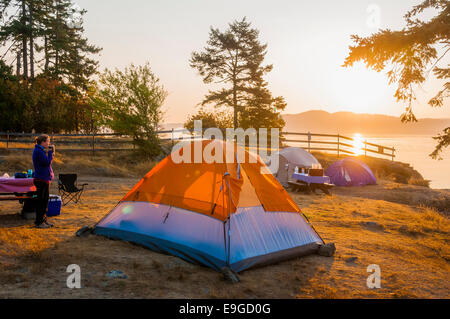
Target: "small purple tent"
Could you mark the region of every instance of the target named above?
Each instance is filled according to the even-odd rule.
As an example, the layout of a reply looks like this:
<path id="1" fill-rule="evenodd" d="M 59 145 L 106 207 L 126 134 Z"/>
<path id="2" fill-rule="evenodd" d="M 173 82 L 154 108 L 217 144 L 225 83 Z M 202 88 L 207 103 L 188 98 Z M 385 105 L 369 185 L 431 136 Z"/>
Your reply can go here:
<path id="1" fill-rule="evenodd" d="M 346 158 L 330 165 L 326 171 L 326 175 L 330 177 L 332 183 L 338 186 L 356 186 L 371 185 L 376 184 L 376 179 L 373 173 L 369 167 L 364 163 L 356 159 L 352 158 Z"/>

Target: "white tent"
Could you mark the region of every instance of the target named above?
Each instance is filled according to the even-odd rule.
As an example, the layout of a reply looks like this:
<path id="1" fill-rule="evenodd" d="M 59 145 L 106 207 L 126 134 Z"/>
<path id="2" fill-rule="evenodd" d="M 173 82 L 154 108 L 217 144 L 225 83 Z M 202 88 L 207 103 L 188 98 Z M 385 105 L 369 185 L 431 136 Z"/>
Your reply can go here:
<path id="1" fill-rule="evenodd" d="M 321 166 L 316 158 L 311 154 L 305 150 L 301 148 L 297 147 L 287 147 L 278 152 L 279 160 L 278 170 L 276 172 L 272 172 L 283 185 L 287 187 L 287 182 L 291 180 L 296 166 L 301 170 L 301 168 L 311 168 L 313 164 Z"/>

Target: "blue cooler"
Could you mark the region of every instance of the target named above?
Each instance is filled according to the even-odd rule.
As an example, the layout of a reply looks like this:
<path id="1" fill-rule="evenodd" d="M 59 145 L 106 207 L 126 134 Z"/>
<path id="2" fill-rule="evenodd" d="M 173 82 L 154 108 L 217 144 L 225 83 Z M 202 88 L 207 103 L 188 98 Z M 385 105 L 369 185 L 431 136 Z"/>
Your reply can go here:
<path id="1" fill-rule="evenodd" d="M 61 214 L 61 210 L 62 204 L 61 197 L 59 196 L 54 195 L 50 195 L 48 205 L 47 217 L 53 217 L 58 216 Z"/>

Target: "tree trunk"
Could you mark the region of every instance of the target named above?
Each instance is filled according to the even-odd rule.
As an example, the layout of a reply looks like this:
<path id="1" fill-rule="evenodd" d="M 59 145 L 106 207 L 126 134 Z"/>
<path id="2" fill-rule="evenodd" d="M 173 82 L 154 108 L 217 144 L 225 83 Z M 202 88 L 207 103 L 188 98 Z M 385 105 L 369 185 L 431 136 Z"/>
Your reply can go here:
<path id="1" fill-rule="evenodd" d="M 30 73 L 31 79 L 34 79 L 35 74 L 34 73 L 34 44 L 33 25 L 33 9 L 34 11 L 33 4 L 33 0 L 30 0 L 29 9 L 29 16 L 30 36 Z"/>
<path id="2" fill-rule="evenodd" d="M 234 129 L 236 129 L 237 128 L 239 124 L 238 123 L 238 111 L 237 98 L 236 89 L 233 89 L 233 101 L 234 119 Z"/>
<path id="3" fill-rule="evenodd" d="M 17 52 L 16 65 L 16 74 L 17 78 L 20 78 L 21 72 L 21 52 Z"/>
<path id="4" fill-rule="evenodd" d="M 24 68 L 23 74 L 23 78 L 26 79 L 28 78 L 28 57 L 27 44 L 28 46 L 27 40 L 27 36 L 26 32 L 23 32 L 22 37 L 22 46 L 23 66 L 23 70 Z M 22 0 L 22 14 L 21 21 L 23 26 L 25 27 L 26 25 L 27 20 L 26 15 L 26 7 L 25 0 Z"/>
<path id="5" fill-rule="evenodd" d="M 238 57 L 239 51 L 237 51 L 234 58 L 233 69 L 233 99 L 234 119 L 234 129 L 237 129 L 239 125 L 238 120 L 239 111 L 238 107 L 237 96 L 237 73 L 238 61 Z"/>
<path id="6" fill-rule="evenodd" d="M 44 52 L 45 58 L 44 71 L 47 75 L 48 72 L 49 62 L 48 43 L 48 39 L 46 34 L 44 37 Z"/>

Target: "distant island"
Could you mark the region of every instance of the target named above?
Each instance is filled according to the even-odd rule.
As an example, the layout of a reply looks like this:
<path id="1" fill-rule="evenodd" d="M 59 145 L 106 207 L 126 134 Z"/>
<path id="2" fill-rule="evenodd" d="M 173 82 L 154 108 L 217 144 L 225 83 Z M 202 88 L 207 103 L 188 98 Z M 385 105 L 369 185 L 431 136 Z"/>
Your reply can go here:
<path id="1" fill-rule="evenodd" d="M 365 135 L 390 136 L 393 135 L 423 135 L 434 136 L 441 132 L 445 128 L 450 126 L 450 118 L 439 119 L 425 118 L 421 119 L 416 123 L 409 123 L 405 124 L 401 122 L 399 117 L 379 114 L 360 114 L 349 112 L 342 112 L 330 113 L 319 109 L 296 114 L 284 114 L 282 116 L 286 123 L 284 130 L 286 132 L 306 132 L 330 134 L 344 134 L 351 135 L 358 133 Z M 164 130 L 178 129 L 183 127 L 183 123 L 164 123 L 160 128 Z"/>
<path id="2" fill-rule="evenodd" d="M 377 114 L 358 114 L 350 112 L 341 112 L 331 113 L 320 110 L 313 110 L 297 114 L 287 114 L 283 115 L 286 125 L 283 131 L 290 132 L 307 132 L 336 134 L 334 133 L 349 134 L 360 133 L 366 135 L 436 135 L 441 132 L 445 128 L 450 126 L 450 118 L 440 119 L 433 119 L 429 118 L 419 119 L 419 122 L 405 124 L 400 121 L 399 117 Z"/>

